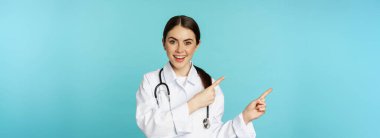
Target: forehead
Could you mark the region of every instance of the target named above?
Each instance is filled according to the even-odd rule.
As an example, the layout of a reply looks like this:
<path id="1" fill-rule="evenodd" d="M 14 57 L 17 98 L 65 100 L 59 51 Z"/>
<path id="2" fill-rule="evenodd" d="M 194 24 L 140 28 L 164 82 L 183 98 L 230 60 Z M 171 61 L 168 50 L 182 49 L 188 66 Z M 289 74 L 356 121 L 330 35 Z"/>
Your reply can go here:
<path id="1" fill-rule="evenodd" d="M 176 26 L 168 32 L 167 38 L 172 37 L 173 37 L 179 40 L 192 39 L 196 40 L 195 39 L 195 35 L 193 31 L 187 28 L 185 28 L 179 25 Z"/>

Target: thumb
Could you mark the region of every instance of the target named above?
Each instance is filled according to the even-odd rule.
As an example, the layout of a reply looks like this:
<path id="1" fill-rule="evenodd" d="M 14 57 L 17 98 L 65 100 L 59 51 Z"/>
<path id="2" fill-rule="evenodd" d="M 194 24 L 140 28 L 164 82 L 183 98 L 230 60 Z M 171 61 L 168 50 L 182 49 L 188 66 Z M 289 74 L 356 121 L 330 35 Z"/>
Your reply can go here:
<path id="1" fill-rule="evenodd" d="M 260 99 L 254 99 L 256 100 L 252 100 L 250 104 L 249 105 L 249 106 L 254 107 L 258 104 L 259 100 Z"/>

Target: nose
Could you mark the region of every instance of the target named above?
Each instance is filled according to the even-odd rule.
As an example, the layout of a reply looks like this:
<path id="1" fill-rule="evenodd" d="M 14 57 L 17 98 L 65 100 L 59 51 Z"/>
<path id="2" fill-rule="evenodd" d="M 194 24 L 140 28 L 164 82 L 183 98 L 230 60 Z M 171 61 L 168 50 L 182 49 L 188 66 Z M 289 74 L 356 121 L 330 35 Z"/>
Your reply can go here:
<path id="1" fill-rule="evenodd" d="M 185 50 L 185 46 L 183 44 L 179 43 L 178 44 L 177 48 L 175 52 L 180 53 L 181 53 Z"/>

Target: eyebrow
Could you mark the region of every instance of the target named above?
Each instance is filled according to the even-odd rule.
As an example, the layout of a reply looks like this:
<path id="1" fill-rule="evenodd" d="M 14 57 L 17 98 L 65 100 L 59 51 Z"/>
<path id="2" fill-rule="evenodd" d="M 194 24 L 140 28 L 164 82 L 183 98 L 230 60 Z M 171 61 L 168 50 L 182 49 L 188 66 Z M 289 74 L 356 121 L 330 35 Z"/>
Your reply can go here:
<path id="1" fill-rule="evenodd" d="M 190 39 L 186 39 L 183 41 L 188 41 L 189 40 L 193 41 L 193 39 L 189 38 Z"/>
<path id="2" fill-rule="evenodd" d="M 185 41 L 189 41 L 187 40 L 195 41 L 193 39 L 189 38 L 184 40 Z M 177 40 L 177 41 L 179 40 L 173 37 L 168 37 L 169 40 L 170 38 L 173 39 Z"/>
<path id="3" fill-rule="evenodd" d="M 171 39 L 179 40 L 173 37 L 168 37 L 168 39 L 173 38 Z"/>

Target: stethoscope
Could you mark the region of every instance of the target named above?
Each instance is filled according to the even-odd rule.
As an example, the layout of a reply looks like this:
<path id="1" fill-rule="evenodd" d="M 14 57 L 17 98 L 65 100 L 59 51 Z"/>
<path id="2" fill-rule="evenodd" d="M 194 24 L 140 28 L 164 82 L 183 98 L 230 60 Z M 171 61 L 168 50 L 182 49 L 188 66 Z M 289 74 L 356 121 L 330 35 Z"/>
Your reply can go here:
<path id="1" fill-rule="evenodd" d="M 172 109 L 171 110 L 170 99 L 170 92 L 169 88 L 167 84 L 163 82 L 162 81 L 161 74 L 162 76 L 163 67 L 159 72 L 159 77 L 160 83 L 156 85 L 154 93 L 154 95 L 158 106 L 159 104 L 157 97 L 157 90 L 162 84 L 165 87 L 167 92 L 169 104 L 170 112 Z M 207 110 L 206 117 L 203 121 L 203 125 L 205 129 L 206 129 L 210 128 L 209 115 L 209 106 L 207 106 Z"/>

